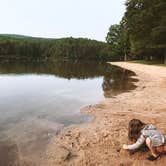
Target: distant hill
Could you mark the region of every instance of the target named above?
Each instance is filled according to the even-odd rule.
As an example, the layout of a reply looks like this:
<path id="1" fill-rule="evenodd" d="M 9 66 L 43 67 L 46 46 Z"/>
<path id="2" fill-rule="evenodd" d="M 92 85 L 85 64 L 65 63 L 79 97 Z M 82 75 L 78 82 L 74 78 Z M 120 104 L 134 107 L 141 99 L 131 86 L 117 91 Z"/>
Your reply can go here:
<path id="1" fill-rule="evenodd" d="M 62 59 L 83 59 L 88 60 L 86 59 L 111 60 L 119 60 L 117 56 L 112 55 L 110 45 L 104 42 L 93 40 L 92 40 L 85 38 L 71 38 L 73 37 L 67 38 L 56 39 L 48 38 L 40 38 L 28 36 L 13 34 L 0 34 L 0 58 L 3 59 L 39 59 L 43 60 Z"/>
<path id="2" fill-rule="evenodd" d="M 0 34 L 0 36 L 8 37 L 19 38 L 32 38 L 34 37 L 22 35 L 16 34 Z"/>
<path id="3" fill-rule="evenodd" d="M 15 34 L 0 34 L 0 37 L 12 38 L 19 39 L 42 39 L 51 40 L 52 38 L 36 37 L 30 36 Z"/>

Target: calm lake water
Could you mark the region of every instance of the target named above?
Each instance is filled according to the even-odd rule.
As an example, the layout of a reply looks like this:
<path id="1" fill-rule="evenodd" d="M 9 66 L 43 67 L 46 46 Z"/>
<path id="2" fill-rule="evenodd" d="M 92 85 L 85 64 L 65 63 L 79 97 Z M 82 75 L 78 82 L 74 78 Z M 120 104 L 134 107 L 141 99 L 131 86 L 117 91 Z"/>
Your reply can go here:
<path id="1" fill-rule="evenodd" d="M 98 62 L 59 62 L 0 62 L 0 141 L 0 165 L 9 165 L 15 163 L 17 166 L 19 160 L 36 161 L 42 154 L 50 140 L 62 129 L 67 126 L 74 124 L 78 124 L 88 122 L 93 118 L 79 112 L 80 108 L 87 105 L 96 103 L 106 98 L 114 97 L 119 94 L 134 89 L 135 87 L 134 83 L 136 80 L 130 77 L 134 75 L 134 73 L 123 69 L 112 66 L 109 64 Z"/>

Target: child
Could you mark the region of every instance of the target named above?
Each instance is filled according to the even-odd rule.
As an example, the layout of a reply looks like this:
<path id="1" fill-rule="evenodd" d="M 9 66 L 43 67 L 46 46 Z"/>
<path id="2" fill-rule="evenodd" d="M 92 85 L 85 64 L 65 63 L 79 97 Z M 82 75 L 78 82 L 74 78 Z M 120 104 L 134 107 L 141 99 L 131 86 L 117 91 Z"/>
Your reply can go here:
<path id="1" fill-rule="evenodd" d="M 165 138 L 163 134 L 158 130 L 157 129 L 154 125 L 150 124 L 146 124 L 137 119 L 132 119 L 129 123 L 128 132 L 128 136 L 130 140 L 135 141 L 135 143 L 131 145 L 127 145 L 125 144 L 123 145 L 123 149 L 134 150 L 138 149 L 139 147 L 145 143 L 151 152 L 152 155 L 147 158 L 148 160 L 153 161 L 159 158 L 161 154 L 165 152 L 164 150 L 166 149 Z"/>

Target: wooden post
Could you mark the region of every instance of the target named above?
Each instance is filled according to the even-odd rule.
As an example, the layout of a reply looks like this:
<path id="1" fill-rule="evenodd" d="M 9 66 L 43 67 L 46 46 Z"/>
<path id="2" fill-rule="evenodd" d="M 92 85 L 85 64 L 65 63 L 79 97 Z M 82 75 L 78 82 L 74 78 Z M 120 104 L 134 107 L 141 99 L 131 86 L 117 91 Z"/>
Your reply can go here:
<path id="1" fill-rule="evenodd" d="M 166 49 L 165 47 L 164 58 L 164 64 L 166 64 Z"/>
<path id="2" fill-rule="evenodd" d="M 124 49 L 124 61 L 127 61 L 127 56 L 125 48 Z"/>

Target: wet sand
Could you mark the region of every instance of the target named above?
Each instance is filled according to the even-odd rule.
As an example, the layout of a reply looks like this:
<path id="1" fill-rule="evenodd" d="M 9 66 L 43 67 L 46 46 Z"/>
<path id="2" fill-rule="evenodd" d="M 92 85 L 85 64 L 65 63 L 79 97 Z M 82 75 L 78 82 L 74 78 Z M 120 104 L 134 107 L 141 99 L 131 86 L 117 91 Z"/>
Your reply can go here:
<path id="1" fill-rule="evenodd" d="M 64 131 L 52 141 L 48 148 L 42 163 L 41 165 L 54 166 L 58 165 L 59 166 L 147 166 L 151 165 L 164 166 L 166 165 L 166 156 L 163 156 L 160 160 L 153 162 L 147 161 L 146 158 L 149 154 L 149 151 L 145 152 L 138 152 L 133 155 L 122 149 L 122 145 L 129 142 L 127 138 L 127 128 L 129 120 L 133 118 L 137 118 L 147 123 L 153 123 L 166 135 L 166 67 L 152 66 L 132 63 L 122 62 L 115 62 L 111 64 L 136 72 L 136 77 L 139 81 L 135 83 L 137 87 L 135 90 L 118 95 L 112 99 L 107 99 L 96 105 L 84 107 L 81 111 L 94 116 L 93 122 L 82 125 L 70 127 Z"/>

